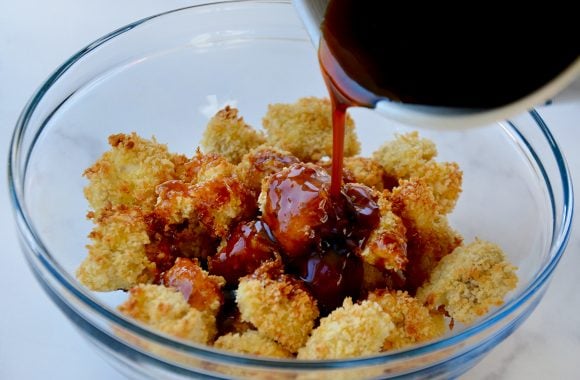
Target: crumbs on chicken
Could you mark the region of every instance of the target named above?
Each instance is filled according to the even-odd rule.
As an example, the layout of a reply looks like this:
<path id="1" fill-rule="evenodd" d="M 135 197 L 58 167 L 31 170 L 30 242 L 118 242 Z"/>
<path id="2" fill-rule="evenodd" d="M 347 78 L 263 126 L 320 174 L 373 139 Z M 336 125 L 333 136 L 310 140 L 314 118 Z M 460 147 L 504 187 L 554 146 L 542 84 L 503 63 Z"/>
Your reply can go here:
<path id="1" fill-rule="evenodd" d="M 174 178 L 176 157 L 182 157 L 170 154 L 165 144 L 158 144 L 154 137 L 150 140 L 144 139 L 134 133 L 128 134 L 119 134 L 111 135 L 108 140 L 112 148 L 101 156 L 92 166 L 85 170 L 84 175 L 90 182 L 84 189 L 85 196 L 96 215 L 104 209 L 120 205 L 139 206 L 145 211 L 150 211 L 154 206 L 156 197 L 155 186 L 160 183 Z"/>
<path id="2" fill-rule="evenodd" d="M 423 179 L 413 178 L 409 180 L 401 180 L 399 186 L 394 188 L 390 196 L 393 212 L 401 217 L 407 229 L 407 256 L 410 262 L 407 266 L 406 275 L 410 290 L 415 290 L 427 279 L 430 272 L 444 256 L 452 252 L 462 241 L 462 237 L 450 227 L 447 217 L 440 212 L 431 188 Z"/>
<path id="3" fill-rule="evenodd" d="M 221 336 L 214 342 L 214 347 L 225 350 L 232 351 L 237 353 L 278 358 L 290 358 L 294 356 L 285 348 L 271 339 L 263 335 L 259 331 L 249 330 L 242 333 L 229 333 Z"/>
<path id="4" fill-rule="evenodd" d="M 221 155 L 234 164 L 238 164 L 245 153 L 265 142 L 265 138 L 263 134 L 245 123 L 242 117 L 238 115 L 238 109 L 228 106 L 218 111 L 210 120 L 204 132 L 201 142 L 201 146 L 206 153 L 216 153 Z"/>
<path id="5" fill-rule="evenodd" d="M 390 201 L 385 193 L 379 194 L 378 203 L 380 214 L 380 220 L 378 226 L 372 231 L 361 252 L 357 252 L 363 261 L 367 263 L 383 269 L 397 271 L 405 269 L 408 263 L 406 229 L 400 217 L 392 212 Z M 347 184 L 343 187 L 346 189 L 353 186 L 363 186 L 356 184 Z"/>
<path id="6" fill-rule="evenodd" d="M 443 306 L 446 312 L 455 320 L 467 324 L 486 314 L 491 307 L 503 305 L 505 295 L 516 287 L 518 279 L 515 273 L 517 268 L 508 262 L 504 253 L 498 245 L 482 240 L 477 239 L 468 245 L 458 247 L 450 254 L 443 258 L 431 273 L 429 280 L 418 290 L 417 297 L 433 310 Z"/>
<path id="7" fill-rule="evenodd" d="M 263 179 L 270 175 L 275 173 L 295 163 L 299 163 L 299 159 L 289 152 L 273 147 L 262 145 L 245 154 L 236 169 L 236 173 L 246 186 L 257 194 L 260 192 Z"/>
<path id="8" fill-rule="evenodd" d="M 225 284 L 225 279 L 220 276 L 211 275 L 200 267 L 198 259 L 193 260 L 186 258 L 176 258 L 175 264 L 167 271 L 162 275 L 162 282 L 165 286 L 175 288 L 181 291 L 184 297 L 191 306 L 200 311 L 206 312 L 216 317 L 224 301 L 224 297 L 221 289 Z"/>
<path id="9" fill-rule="evenodd" d="M 215 317 L 210 313 L 200 311 L 190 305 L 179 290 L 159 285 L 148 284 L 135 286 L 130 290 L 128 299 L 118 307 L 120 312 L 153 328 L 173 336 L 198 343 L 209 344 L 217 333 Z"/>
<path id="10" fill-rule="evenodd" d="M 278 261 L 265 263 L 252 274 L 240 279 L 236 297 L 236 301 L 243 320 L 250 322 L 257 328 L 260 333 L 279 343 L 288 350 L 293 353 L 303 346 L 314 326 L 315 321 L 319 315 L 319 311 L 316 302 L 301 282 L 282 272 L 282 264 Z"/>
<path id="11" fill-rule="evenodd" d="M 359 304 L 353 304 L 351 298 L 346 297 L 342 306 L 336 309 L 326 317 L 320 320 L 320 325 L 314 330 L 304 346 L 298 352 L 298 359 L 336 359 L 356 357 L 380 353 L 384 341 L 391 333 L 395 327 L 389 316 L 378 303 L 370 301 L 364 301 Z"/>
<path id="12" fill-rule="evenodd" d="M 302 161 L 309 162 L 316 162 L 325 156 L 331 156 L 333 143 L 332 130 L 331 104 L 329 100 L 312 97 L 300 98 L 295 104 L 272 104 L 268 106 L 268 110 L 262 121 L 267 134 L 267 143 L 290 152 L 296 156 Z M 354 122 L 348 114 L 346 118 L 345 129 L 344 156 L 348 157 L 358 154 L 360 150 L 360 144 L 356 135 Z"/>
<path id="13" fill-rule="evenodd" d="M 96 225 L 88 236 L 93 241 L 88 246 L 88 255 L 77 270 L 76 274 L 79 281 L 92 290 L 97 291 L 111 291 L 121 289 L 128 289 L 135 285 L 153 281 L 156 271 L 156 265 L 149 260 L 146 254 L 145 246 L 150 242 L 147 232 L 147 227 L 142 212 L 139 208 L 120 205 L 110 209 L 105 209 L 97 216 L 93 216 Z"/>
<path id="14" fill-rule="evenodd" d="M 224 157 L 215 153 L 210 153 L 204 154 L 198 148 L 191 159 L 183 161 L 176 169 L 176 179 L 188 184 L 194 184 L 213 179 L 232 176 L 234 172 L 235 166 Z"/>
<path id="15" fill-rule="evenodd" d="M 406 291 L 389 291 L 382 289 L 370 293 L 367 299 L 379 304 L 385 312 L 389 314 L 395 327 L 391 333 L 385 340 L 382 347 L 383 351 L 394 349 L 399 349 L 410 345 L 434 339 L 444 334 L 446 330 L 445 320 L 443 315 L 435 311 L 431 311 L 415 298 L 410 296 Z"/>
<path id="16" fill-rule="evenodd" d="M 453 210 L 461 192 L 462 180 L 462 172 L 456 163 L 448 162 L 437 162 L 433 159 L 437 156 L 437 151 L 434 143 L 428 139 L 420 138 L 416 131 L 407 134 L 396 135 L 395 139 L 384 144 L 373 154 L 373 158 L 382 165 L 387 175 L 400 179 L 422 178 L 430 187 L 441 213 L 447 214 Z"/>
<path id="17" fill-rule="evenodd" d="M 381 191 L 385 188 L 385 184 L 388 180 L 386 172 L 378 162 L 370 158 L 356 156 L 354 157 L 346 157 L 344 160 L 344 167 L 353 175 L 355 182 L 363 184 L 376 190 Z"/>
<path id="18" fill-rule="evenodd" d="M 155 213 L 166 220 L 167 224 L 177 224 L 189 220 L 198 221 L 202 223 L 212 236 L 221 238 L 226 237 L 231 227 L 236 223 L 253 217 L 258 212 L 254 193 L 247 188 L 237 177 L 218 177 L 193 184 L 187 184 L 179 180 L 169 181 L 157 186 L 158 200 L 155 209 Z"/>

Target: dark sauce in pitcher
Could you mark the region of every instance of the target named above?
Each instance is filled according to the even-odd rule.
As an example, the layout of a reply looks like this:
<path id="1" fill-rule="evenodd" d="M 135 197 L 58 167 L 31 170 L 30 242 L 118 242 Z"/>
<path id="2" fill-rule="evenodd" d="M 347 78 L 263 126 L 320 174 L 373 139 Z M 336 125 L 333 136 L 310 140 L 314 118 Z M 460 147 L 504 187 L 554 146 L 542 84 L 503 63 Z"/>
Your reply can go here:
<path id="1" fill-rule="evenodd" d="M 379 100 L 388 99 L 392 101 L 412 104 L 458 108 L 489 109 L 507 105 L 534 92 L 552 80 L 578 59 L 580 48 L 577 20 L 566 20 L 566 14 L 573 15 L 573 10 L 560 7 L 556 18 L 544 9 L 533 10 L 519 14 L 503 9 L 473 5 L 468 9 L 455 9 L 446 11 L 438 4 L 430 10 L 426 4 L 415 4 L 405 10 L 389 1 L 330 0 L 321 28 L 322 36 L 319 48 L 319 60 L 333 105 L 334 141 L 331 192 L 336 195 L 340 190 L 344 132 L 344 116 L 347 108 L 353 106 L 374 107 Z"/>

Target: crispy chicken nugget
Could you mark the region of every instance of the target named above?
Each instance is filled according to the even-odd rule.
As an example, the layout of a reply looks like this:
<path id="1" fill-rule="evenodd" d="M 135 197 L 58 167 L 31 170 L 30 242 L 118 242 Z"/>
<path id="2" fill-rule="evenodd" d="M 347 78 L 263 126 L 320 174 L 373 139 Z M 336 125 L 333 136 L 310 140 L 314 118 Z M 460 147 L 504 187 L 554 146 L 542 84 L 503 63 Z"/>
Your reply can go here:
<path id="1" fill-rule="evenodd" d="M 200 311 L 190 306 L 179 290 L 159 285 L 139 285 L 130 289 L 129 299 L 118 307 L 120 312 L 164 333 L 180 338 L 203 344 L 207 344 L 212 341 L 216 333 L 216 321 L 214 316 L 209 313 Z"/>
<path id="2" fill-rule="evenodd" d="M 363 249 L 359 254 L 362 260 L 381 269 L 386 269 L 396 271 L 405 269 L 408 262 L 407 253 L 407 246 L 406 229 L 400 217 L 392 212 L 390 200 L 384 192 L 379 195 L 378 203 L 381 217 L 378 226 L 371 233 Z"/>
<path id="3" fill-rule="evenodd" d="M 156 265 L 147 258 L 145 247 L 150 241 L 147 232 L 147 227 L 140 209 L 136 207 L 129 207 L 120 205 L 111 209 L 103 209 L 99 216 L 94 216 L 96 225 L 88 237 L 93 241 L 88 247 L 88 255 L 77 270 L 77 278 L 86 286 L 92 290 L 99 291 L 111 291 L 119 289 L 128 289 L 140 283 L 148 283 L 154 280 L 156 269 Z"/>
<path id="4" fill-rule="evenodd" d="M 417 298 L 433 309 L 443 306 L 452 318 L 463 323 L 470 323 L 487 313 L 491 307 L 503 304 L 505 295 L 516 287 L 518 281 L 515 272 L 517 268 L 509 263 L 500 247 L 495 244 L 478 239 L 467 245 L 456 248 L 453 252 L 442 259 L 432 272 L 428 281 L 417 291 Z"/>
<path id="5" fill-rule="evenodd" d="M 243 155 L 252 149 L 264 143 L 265 139 L 263 134 L 245 123 L 242 117 L 238 116 L 238 109 L 227 106 L 217 112 L 215 116 L 210 120 L 204 132 L 201 142 L 201 146 L 206 153 L 216 153 L 221 155 L 234 164 L 238 164 L 241 160 Z"/>
<path id="6" fill-rule="evenodd" d="M 333 140 L 332 135 L 332 120 L 331 105 L 329 100 L 312 97 L 300 98 L 295 104 L 273 104 L 268 106 L 268 110 L 262 121 L 267 133 L 267 143 L 290 152 L 296 156 L 302 161 L 309 162 L 316 162 L 325 156 L 331 156 Z M 344 156 L 348 157 L 358 154 L 360 150 L 360 144 L 356 135 L 354 121 L 347 115 L 345 130 Z"/>
<path id="7" fill-rule="evenodd" d="M 224 297 L 221 289 L 225 284 L 225 279 L 220 276 L 211 275 L 200 267 L 198 260 L 185 258 L 177 258 L 175 264 L 167 271 L 163 275 L 163 284 L 168 287 L 178 288 L 191 306 L 200 311 L 206 312 L 216 317 L 224 301 Z"/>
<path id="8" fill-rule="evenodd" d="M 418 178 L 407 180 L 401 180 L 399 186 L 394 189 L 390 196 L 393 212 L 401 217 L 407 229 L 407 256 L 409 260 L 406 273 L 410 289 L 416 289 L 427 279 L 430 272 L 437 264 L 441 258 L 450 253 L 461 244 L 462 239 L 460 235 L 450 227 L 446 215 L 440 213 L 438 206 L 430 186 L 422 179 Z"/>
<path id="9" fill-rule="evenodd" d="M 245 154 L 235 170 L 237 174 L 247 187 L 258 194 L 261 189 L 263 180 L 270 175 L 275 173 L 299 161 L 300 160 L 289 152 L 273 147 L 262 145 Z"/>
<path id="10" fill-rule="evenodd" d="M 387 175 L 380 163 L 370 158 L 356 156 L 354 157 L 346 157 L 344 160 L 344 166 L 353 176 L 356 182 L 363 184 L 376 190 L 381 191 L 385 188 L 385 182 L 388 180 Z"/>
<path id="11" fill-rule="evenodd" d="M 420 138 L 418 132 L 414 131 L 406 134 L 396 134 L 394 140 L 384 143 L 378 150 L 373 153 L 372 158 L 381 164 L 387 173 L 394 175 L 397 178 L 407 179 L 421 171 L 423 166 L 437 155 L 437 150 L 435 144 L 431 141 L 424 138 Z"/>
<path id="12" fill-rule="evenodd" d="M 214 344 L 214 347 L 243 354 L 247 354 L 261 356 L 283 358 L 290 358 L 294 356 L 291 353 L 279 344 L 255 330 L 249 330 L 242 333 L 230 333 L 222 336 L 217 339 Z"/>
<path id="13" fill-rule="evenodd" d="M 220 176 L 191 185 L 179 180 L 169 181 L 157 186 L 158 198 L 155 213 L 165 219 L 168 224 L 178 224 L 187 220 L 200 221 L 211 235 L 218 237 L 226 237 L 231 227 L 239 221 L 250 219 L 257 213 L 257 206 L 254 193 L 247 188 L 237 177 L 221 177 Z"/>
<path id="14" fill-rule="evenodd" d="M 298 359 L 335 359 L 355 357 L 379 353 L 385 341 L 395 328 L 390 316 L 382 308 L 377 302 L 365 301 L 359 304 L 353 304 L 351 298 L 346 298 L 342 306 L 336 309 L 328 316 L 320 320 L 320 324 L 312 333 L 305 346 L 298 351 Z"/>
<path id="15" fill-rule="evenodd" d="M 236 297 L 236 301 L 243 320 L 250 322 L 257 328 L 260 333 L 277 342 L 291 352 L 295 352 L 303 346 L 314 326 L 315 321 L 319 315 L 319 311 L 316 302 L 306 289 L 302 283 L 282 273 L 282 267 L 280 262 L 269 262 L 264 264 L 251 275 L 240 279 Z"/>
<path id="16" fill-rule="evenodd" d="M 129 135 L 125 134 L 118 134 L 109 136 L 109 143 L 113 148 L 105 153 L 92 166 L 85 170 L 84 175 L 90 182 L 84 189 L 85 196 L 91 206 L 97 214 L 103 209 L 119 205 L 138 206 L 145 211 L 151 211 L 156 201 L 155 186 L 160 183 L 175 178 L 175 162 L 180 160 L 180 156 L 169 154 L 166 145 L 157 143 L 155 139 L 147 140 L 140 137 L 134 132 Z"/>
<path id="17" fill-rule="evenodd" d="M 400 179 L 422 178 L 432 189 L 436 203 L 437 203 L 441 213 L 448 213 L 453 210 L 461 192 L 462 180 L 462 172 L 457 164 L 448 162 L 439 163 L 434 160 L 437 152 L 434 142 L 420 137 L 416 131 L 410 133 L 396 136 L 395 140 L 386 143 L 373 153 L 373 158 L 382 165 L 387 175 Z"/>
<path id="18" fill-rule="evenodd" d="M 440 313 L 431 311 L 415 298 L 410 296 L 407 292 L 401 291 L 397 291 L 378 290 L 369 294 L 368 300 L 378 303 L 382 307 L 384 311 L 390 315 L 395 328 L 384 341 L 382 348 L 383 351 L 394 349 L 399 349 L 410 345 L 431 340 L 444 334 L 446 330 L 444 316 Z"/>
<path id="19" fill-rule="evenodd" d="M 194 184 L 213 179 L 232 176 L 234 172 L 235 166 L 229 162 L 225 157 L 215 153 L 211 153 L 203 154 L 198 148 L 191 159 L 180 161 L 176 168 L 176 179 L 188 184 Z"/>

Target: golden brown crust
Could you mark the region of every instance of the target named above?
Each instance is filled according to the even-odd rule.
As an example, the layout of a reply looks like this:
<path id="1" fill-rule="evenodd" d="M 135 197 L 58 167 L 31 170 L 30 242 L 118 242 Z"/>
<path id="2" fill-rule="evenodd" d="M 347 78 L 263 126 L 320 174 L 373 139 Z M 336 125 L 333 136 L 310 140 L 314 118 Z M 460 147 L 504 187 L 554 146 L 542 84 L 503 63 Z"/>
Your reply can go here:
<path id="1" fill-rule="evenodd" d="M 446 330 L 445 320 L 442 314 L 430 310 L 415 298 L 410 296 L 407 292 L 401 291 L 393 291 L 379 290 L 369 294 L 368 300 L 378 303 L 386 313 L 390 315 L 395 328 L 384 341 L 382 348 L 383 351 L 400 348 L 434 339 L 444 334 Z"/>
<path id="2" fill-rule="evenodd" d="M 430 140 L 423 138 L 415 131 L 407 134 L 396 135 L 394 140 L 386 143 L 373 153 L 373 158 L 382 165 L 388 176 L 400 179 L 407 179 L 420 178 L 431 187 L 435 202 L 438 206 L 440 212 L 444 214 L 450 213 L 453 209 L 461 192 L 462 180 L 462 172 L 457 164 L 447 162 L 439 163 L 434 160 L 437 154 L 435 144 Z"/>
<path id="3" fill-rule="evenodd" d="M 262 145 L 252 150 L 246 154 L 236 168 L 236 172 L 239 178 L 243 181 L 246 186 L 257 194 L 260 192 L 263 180 L 269 176 L 299 161 L 296 157 L 289 152 L 273 147 Z"/>
<path id="4" fill-rule="evenodd" d="M 291 353 L 279 344 L 255 330 L 249 330 L 242 333 L 231 333 L 223 335 L 216 340 L 213 347 L 238 353 L 277 358 L 290 358 L 294 356 Z"/>
<path id="5" fill-rule="evenodd" d="M 346 157 L 344 160 L 344 166 L 354 178 L 355 182 L 363 184 L 376 190 L 381 191 L 385 188 L 384 186 L 386 179 L 386 173 L 380 163 L 370 158 L 357 156 L 355 157 Z"/>
<path id="6" fill-rule="evenodd" d="M 460 235 L 450 227 L 446 215 L 440 213 L 438 206 L 430 186 L 422 179 L 414 178 L 410 180 L 401 180 L 399 186 L 395 188 L 390 196 L 393 211 L 401 217 L 407 229 L 407 253 L 409 260 L 406 274 L 410 289 L 416 289 L 427 279 L 428 275 L 437 264 L 441 258 L 448 254 L 461 244 L 462 239 Z"/>
<path id="7" fill-rule="evenodd" d="M 408 263 L 407 254 L 407 246 L 406 229 L 400 217 L 393 213 L 391 209 L 391 203 L 386 194 L 380 194 L 378 202 L 381 216 L 378 226 L 371 233 L 363 249 L 359 254 L 362 260 L 381 269 L 386 269 L 396 271 L 405 269 Z"/>
<path id="8" fill-rule="evenodd" d="M 178 290 L 158 285 L 139 285 L 130 289 L 129 299 L 118 308 L 120 312 L 149 326 L 170 335 L 195 342 L 206 344 L 211 343 L 216 333 L 216 324 L 215 317 L 209 313 L 200 311 L 190 306 Z"/>
<path id="9" fill-rule="evenodd" d="M 210 120 L 204 132 L 201 142 L 201 146 L 206 153 L 216 153 L 224 157 L 230 162 L 237 165 L 241 160 L 243 155 L 252 149 L 264 143 L 265 139 L 264 135 L 245 123 L 242 117 L 238 116 L 238 109 L 227 106 L 217 112 L 215 116 Z"/>
<path id="10" fill-rule="evenodd" d="M 224 277 L 211 275 L 200 267 L 198 260 L 191 260 L 187 258 L 177 258 L 175 263 L 163 276 L 163 284 L 169 287 L 173 287 L 179 290 L 191 306 L 200 311 L 206 312 L 216 317 L 221 307 L 224 299 L 221 289 L 225 284 Z"/>
<path id="11" fill-rule="evenodd" d="M 288 276 L 282 274 L 274 267 L 279 264 L 270 262 L 265 264 L 256 271 L 255 275 L 247 276 L 240 279 L 236 297 L 236 301 L 243 320 L 250 322 L 257 328 L 260 333 L 279 343 L 291 352 L 295 352 L 304 345 L 310 333 L 319 314 L 316 302 L 306 290 L 302 284 Z"/>
<path id="12" fill-rule="evenodd" d="M 88 255 L 77 270 L 77 278 L 86 286 L 92 290 L 99 291 L 111 291 L 119 289 L 128 289 L 137 284 L 152 282 L 155 276 L 155 264 L 149 261 L 146 254 L 145 247 L 150 241 L 147 232 L 147 227 L 142 214 L 139 208 L 120 205 L 111 209 L 103 209 L 99 215 L 94 218 L 96 225 L 89 236 L 92 242 L 88 247 Z"/>
<path id="13" fill-rule="evenodd" d="M 267 134 L 267 143 L 292 153 L 302 161 L 309 162 L 316 162 L 325 156 L 332 156 L 332 132 L 331 105 L 329 100 L 309 97 L 299 99 L 295 104 L 272 104 L 268 106 L 268 110 L 262 121 Z M 345 130 L 344 156 L 348 157 L 358 154 L 360 150 L 360 144 L 355 133 L 354 121 L 347 115 Z"/>
<path id="14" fill-rule="evenodd" d="M 443 258 L 431 273 L 429 281 L 418 289 L 417 297 L 433 310 L 443 306 L 448 314 L 456 320 L 463 323 L 470 323 L 487 313 L 491 307 L 501 305 L 506 294 L 517 286 L 516 267 L 507 262 L 505 255 L 499 246 L 492 243 L 476 239 L 475 241 L 465 246 L 458 247 L 450 254 Z"/>
<path id="15" fill-rule="evenodd" d="M 155 186 L 160 183 L 175 178 L 175 161 L 179 161 L 177 157 L 168 152 L 166 145 L 160 144 L 153 138 L 151 140 L 143 139 L 133 132 L 129 135 L 125 134 L 110 135 L 109 140 L 112 149 L 104 153 L 92 166 L 85 170 L 84 175 L 90 182 L 84 189 L 85 196 L 96 215 L 102 210 L 120 205 L 133 206 L 139 206 L 145 211 L 150 211 L 154 206 L 156 197 Z"/>
<path id="16" fill-rule="evenodd" d="M 385 340 L 392 333 L 394 326 L 389 315 L 383 311 L 380 305 L 375 302 L 365 301 L 359 304 L 353 304 L 351 298 L 346 298 L 342 307 L 337 308 L 328 316 L 320 320 L 320 325 L 314 330 L 305 345 L 298 352 L 298 359 L 336 359 L 356 357 L 379 353 Z"/>

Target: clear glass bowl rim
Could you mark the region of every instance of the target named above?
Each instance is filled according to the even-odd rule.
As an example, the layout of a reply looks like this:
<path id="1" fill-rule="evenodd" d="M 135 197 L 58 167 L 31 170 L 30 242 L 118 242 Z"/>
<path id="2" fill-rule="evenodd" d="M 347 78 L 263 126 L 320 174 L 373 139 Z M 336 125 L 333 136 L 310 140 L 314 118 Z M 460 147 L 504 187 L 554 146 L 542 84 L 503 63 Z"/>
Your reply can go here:
<path id="1" fill-rule="evenodd" d="M 291 5 L 290 0 L 229 0 L 184 7 L 161 13 L 141 19 L 118 29 L 96 40 L 79 51 L 59 67 L 40 87 L 34 94 L 23 110 L 16 124 L 10 144 L 8 162 L 8 182 L 10 198 L 18 228 L 23 235 L 27 237 L 21 244 L 28 244 L 39 260 L 45 270 L 62 286 L 93 312 L 113 324 L 128 330 L 132 333 L 154 342 L 204 359 L 215 360 L 226 363 L 240 364 L 281 369 L 326 369 L 383 364 L 398 360 L 416 358 L 422 355 L 445 349 L 493 327 L 507 316 L 515 312 L 545 285 L 561 258 L 570 237 L 574 205 L 573 192 L 571 178 L 567 164 L 555 140 L 548 127 L 536 110 L 532 109 L 529 113 L 546 139 L 557 164 L 562 185 L 562 210 L 554 209 L 553 193 L 551 185 L 547 182 L 553 213 L 561 212 L 562 221 L 558 230 L 554 229 L 550 253 L 552 258 L 536 276 L 522 293 L 476 324 L 455 335 L 410 348 L 368 357 L 337 360 L 315 360 L 309 361 L 259 358 L 223 352 L 208 346 L 193 344 L 161 335 L 135 323 L 95 301 L 58 263 L 44 246 L 23 206 L 25 173 L 19 173 L 21 157 L 21 144 L 32 115 L 43 97 L 65 72 L 85 56 L 110 40 L 150 21 L 174 13 L 191 9 L 211 7 L 227 4 L 243 6 L 247 4 L 271 6 L 276 5 Z M 545 178 L 544 167 L 532 148 L 528 145 L 535 161 L 539 166 Z M 527 144 L 525 138 L 512 122 L 507 122 L 508 126 Z M 29 154 L 36 142 L 32 142 L 30 150 L 24 158 L 28 161 Z M 43 131 L 43 126 L 36 133 L 36 137 Z M 72 309 L 76 308 L 69 304 Z"/>

